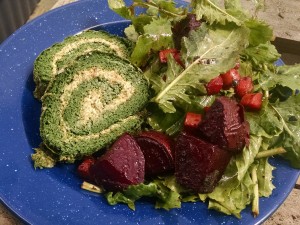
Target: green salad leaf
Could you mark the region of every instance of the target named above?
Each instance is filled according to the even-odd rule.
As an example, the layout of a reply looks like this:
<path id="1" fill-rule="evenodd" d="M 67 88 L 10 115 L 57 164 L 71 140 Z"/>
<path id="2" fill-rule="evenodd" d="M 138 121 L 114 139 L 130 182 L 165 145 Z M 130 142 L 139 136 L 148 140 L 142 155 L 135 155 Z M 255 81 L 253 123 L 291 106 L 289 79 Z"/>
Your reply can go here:
<path id="1" fill-rule="evenodd" d="M 265 69 L 264 66 L 268 66 L 270 63 L 273 67 L 273 63 L 274 63 L 279 59 L 280 55 L 277 51 L 274 45 L 272 45 L 269 41 L 268 43 L 260 44 L 256 46 L 250 47 L 247 48 L 242 54 L 242 59 L 246 61 L 249 60 L 252 64 L 253 68 L 255 68 L 263 70 Z"/>
<path id="2" fill-rule="evenodd" d="M 184 122 L 184 111 L 178 110 L 177 109 L 175 113 L 165 113 L 156 105 L 151 105 L 153 104 L 150 105 L 151 109 L 151 113 L 147 119 L 148 124 L 150 125 L 152 129 L 163 132 L 171 136 L 175 135 L 177 133 L 181 130 L 183 122 Z"/>
<path id="3" fill-rule="evenodd" d="M 292 166 L 297 167 L 295 168 L 300 168 L 300 114 L 299 116 L 300 108 L 300 95 L 295 95 L 282 102 L 278 101 L 270 105 L 276 112 L 280 120 L 283 125 L 283 131 L 277 141 L 276 146 L 282 146 L 287 152 L 282 156 L 291 162 Z"/>
<path id="4" fill-rule="evenodd" d="M 263 158 L 258 160 L 258 164 L 257 171 L 259 191 L 259 196 L 265 197 L 269 197 L 272 193 L 272 192 L 275 187 L 271 181 L 273 178 L 272 171 L 276 168 L 274 167 L 268 163 L 268 158 Z"/>
<path id="5" fill-rule="evenodd" d="M 278 117 L 277 113 L 273 110 L 269 104 L 264 104 L 262 108 L 259 112 L 246 112 L 246 116 L 247 120 L 250 124 L 250 134 L 259 136 L 267 138 L 271 138 L 275 136 L 279 136 L 280 134 L 283 130 L 283 125 Z"/>
<path id="6" fill-rule="evenodd" d="M 250 46 L 257 46 L 261 44 L 265 44 L 272 40 L 273 38 L 273 31 L 269 25 L 262 21 L 257 20 L 252 18 L 251 18 L 249 19 L 248 19 L 244 22 L 246 27 L 250 30 L 249 41 Z"/>
<path id="7" fill-rule="evenodd" d="M 179 194 L 177 185 L 175 181 L 174 177 L 167 177 L 163 179 L 157 179 L 147 184 L 142 183 L 137 185 L 132 185 L 122 192 L 112 193 L 114 192 L 108 192 L 106 196 L 109 204 L 114 205 L 118 203 L 124 203 L 128 205 L 131 209 L 135 210 L 135 201 L 143 197 L 155 197 L 156 201 L 155 208 L 162 208 L 168 210 L 174 208 L 180 208 L 181 206 L 180 194 Z"/>
<path id="8" fill-rule="evenodd" d="M 293 167 L 300 168 L 300 95 L 298 94 L 300 85 L 300 65 L 275 67 L 274 63 L 279 59 L 280 55 L 272 43 L 273 37 L 273 32 L 270 26 L 249 13 L 243 8 L 240 0 L 192 0 L 186 8 L 177 6 L 172 0 L 134 0 L 128 7 L 123 0 L 108 0 L 110 8 L 125 18 L 131 20 L 132 24 L 125 30 L 126 36 L 136 44 L 131 56 L 131 61 L 142 69 L 151 89 L 152 98 L 147 107 L 148 116 L 144 127 L 164 132 L 174 137 L 181 131 L 186 112 L 205 113 L 205 107 L 210 106 L 217 96 L 207 96 L 205 85 L 212 79 L 234 67 L 236 63 L 240 63 L 239 73 L 243 76 L 249 76 L 253 81 L 254 91 L 263 93 L 263 104 L 260 111 L 245 111 L 245 118 L 250 124 L 250 145 L 240 153 L 233 156 L 216 188 L 211 193 L 203 194 L 193 193 L 178 185 L 174 175 L 148 179 L 142 184 L 130 186 L 124 191 L 115 193 L 109 192 L 106 196 L 110 204 L 124 203 L 134 210 L 136 200 L 146 197 L 155 198 L 155 207 L 168 210 L 181 207 L 181 202 L 190 202 L 201 201 L 208 202 L 208 207 L 230 215 L 240 218 L 241 212 L 247 205 L 252 204 L 254 216 L 258 214 L 257 206 L 259 197 L 269 197 L 275 187 L 272 182 L 274 168 L 268 161 L 269 154 L 279 154 L 291 163 Z M 181 65 L 171 53 L 167 57 L 167 63 L 160 62 L 159 51 L 174 48 L 180 52 Z M 219 95 L 235 98 L 233 88 L 221 91 Z M 264 0 L 257 0 L 256 5 L 256 11 L 264 7 Z M 143 12 L 137 14 L 137 8 L 144 8 Z M 179 32 L 176 24 L 184 27 Z M 276 153 L 275 149 L 282 149 Z M 196 24 L 193 18 L 197 19 Z"/>
<path id="9" fill-rule="evenodd" d="M 267 89 L 270 90 L 276 87 L 278 84 L 282 86 L 287 87 L 293 91 L 296 91 L 300 86 L 300 64 L 297 64 L 291 67 L 286 65 L 277 67 L 275 72 L 267 71 L 261 76 L 261 79 L 260 84 L 263 89 Z"/>

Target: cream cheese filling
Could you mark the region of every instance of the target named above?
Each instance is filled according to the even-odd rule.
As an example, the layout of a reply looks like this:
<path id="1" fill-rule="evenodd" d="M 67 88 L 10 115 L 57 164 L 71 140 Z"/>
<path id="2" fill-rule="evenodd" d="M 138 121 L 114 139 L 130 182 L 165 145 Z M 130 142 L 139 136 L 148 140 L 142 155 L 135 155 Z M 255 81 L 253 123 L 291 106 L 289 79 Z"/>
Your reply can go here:
<path id="1" fill-rule="evenodd" d="M 73 135 L 72 137 L 71 134 L 68 138 L 69 141 L 79 140 L 83 140 L 94 139 L 101 137 L 101 135 L 104 135 L 109 133 L 113 130 L 118 129 L 122 126 L 124 126 L 124 122 L 125 123 L 129 121 L 137 119 L 138 116 L 137 115 L 133 115 L 123 119 L 116 123 L 111 125 L 110 127 L 103 130 L 98 133 L 89 134 L 87 135 L 77 136 Z"/>
<path id="2" fill-rule="evenodd" d="M 56 74 L 58 73 L 57 62 L 62 59 L 62 58 L 73 50 L 80 47 L 82 45 L 88 43 L 102 43 L 109 46 L 109 47 L 115 51 L 118 56 L 122 57 L 122 51 L 120 51 L 120 47 L 116 44 L 112 42 L 110 42 L 104 39 L 100 38 L 90 38 L 88 39 L 81 39 L 77 41 L 71 43 L 65 46 L 59 51 L 56 53 L 51 63 L 52 69 L 52 74 Z"/>

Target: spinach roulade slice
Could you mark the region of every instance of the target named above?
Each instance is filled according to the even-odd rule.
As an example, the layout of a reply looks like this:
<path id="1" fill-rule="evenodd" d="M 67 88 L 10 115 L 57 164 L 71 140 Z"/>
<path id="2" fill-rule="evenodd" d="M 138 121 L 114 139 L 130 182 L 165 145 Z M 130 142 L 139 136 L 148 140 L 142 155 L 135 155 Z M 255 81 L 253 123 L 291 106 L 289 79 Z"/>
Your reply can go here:
<path id="1" fill-rule="evenodd" d="M 34 69 L 33 74 L 34 80 L 36 87 L 34 94 L 36 98 L 40 99 L 44 93 L 49 83 L 53 77 L 62 72 L 63 72 L 66 67 L 76 62 L 78 57 L 88 54 L 95 51 L 102 52 L 113 53 L 120 57 L 125 58 L 129 58 L 132 50 L 132 42 L 127 39 L 118 36 L 112 35 L 104 31 L 95 31 L 89 30 L 73 36 L 68 37 L 61 42 L 55 44 L 49 48 L 43 51 L 37 58 L 34 65 Z"/>
<path id="2" fill-rule="evenodd" d="M 53 166 L 55 161 L 73 162 L 77 159 L 81 159 L 84 156 L 90 155 L 110 144 L 118 137 L 124 133 L 138 130 L 143 121 L 143 110 L 149 98 L 149 90 L 147 81 L 143 78 L 143 74 L 139 69 L 128 62 L 113 54 L 105 53 L 95 53 L 78 59 L 77 63 L 70 67 L 66 68 L 64 72 L 54 78 L 47 89 L 47 91 L 42 98 L 42 112 L 40 120 L 40 132 L 44 148 L 52 154 L 42 155 L 41 149 L 37 149 L 37 153 L 32 156 L 35 163 L 35 167 L 49 167 Z M 45 157 L 56 158 L 50 164 Z M 47 154 L 44 150 L 43 154 Z"/>

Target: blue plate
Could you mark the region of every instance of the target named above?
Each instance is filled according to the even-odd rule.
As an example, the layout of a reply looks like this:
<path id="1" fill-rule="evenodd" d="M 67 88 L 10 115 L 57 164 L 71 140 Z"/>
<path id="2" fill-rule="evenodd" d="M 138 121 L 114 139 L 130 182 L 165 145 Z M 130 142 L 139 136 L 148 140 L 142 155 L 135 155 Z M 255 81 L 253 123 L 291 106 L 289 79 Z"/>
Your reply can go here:
<path id="1" fill-rule="evenodd" d="M 249 207 L 242 212 L 242 219 L 240 220 L 232 216 L 227 216 L 212 210 L 208 210 L 205 203 L 184 203 L 181 209 L 175 209 L 168 211 L 154 209 L 153 205 L 146 201 L 137 202 L 136 211 L 132 211 L 126 205 L 109 206 L 103 197 L 80 189 L 81 180 L 75 175 L 75 165 L 59 165 L 52 169 L 34 170 L 30 157 L 34 147 L 38 146 L 40 142 L 39 129 L 40 103 L 33 98 L 32 92 L 34 88 L 32 73 L 34 60 L 41 51 L 68 36 L 98 25 L 102 28 L 112 33 L 121 34 L 123 29 L 127 24 L 118 16 L 110 11 L 105 0 L 92 0 L 90 1 L 80 1 L 49 12 L 25 25 L 4 42 L 0 47 L 0 162 L 0 199 L 13 213 L 26 223 L 47 225 L 60 224 L 147 224 L 151 225 L 156 224 L 256 224 L 263 222 L 268 217 L 280 206 L 292 189 L 299 175 L 299 171 L 292 168 L 285 162 L 277 158 L 271 160 L 271 164 L 278 168 L 274 172 L 274 183 L 276 188 L 270 198 L 260 198 L 260 214 L 257 218 L 253 218 Z"/>

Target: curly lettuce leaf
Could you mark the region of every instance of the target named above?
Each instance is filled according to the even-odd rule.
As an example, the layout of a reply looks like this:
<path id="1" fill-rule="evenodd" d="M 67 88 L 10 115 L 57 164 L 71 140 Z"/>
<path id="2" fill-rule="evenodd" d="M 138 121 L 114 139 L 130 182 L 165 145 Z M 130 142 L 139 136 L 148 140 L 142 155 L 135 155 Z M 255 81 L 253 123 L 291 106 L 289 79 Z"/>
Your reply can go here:
<path id="1" fill-rule="evenodd" d="M 257 172 L 259 196 L 262 197 L 269 197 L 272 193 L 272 192 L 275 187 L 272 182 L 270 182 L 273 178 L 272 171 L 276 168 L 274 167 L 268 163 L 268 158 L 262 158 L 257 160 L 258 162 Z"/>
<path id="2" fill-rule="evenodd" d="M 250 125 L 250 133 L 264 137 L 264 145 L 271 148 L 278 147 L 283 147 L 287 152 L 281 155 L 281 156 L 288 160 L 294 168 L 300 168 L 300 114 L 299 116 L 300 108 L 300 95 L 291 95 L 287 100 L 283 101 L 270 102 L 266 103 L 260 112 L 246 112 L 246 118 Z"/>
<path id="3" fill-rule="evenodd" d="M 175 7 L 177 6 L 173 0 L 153 0 L 149 1 L 141 0 L 133 0 L 128 6 L 124 0 L 108 0 L 109 8 L 118 14 L 126 19 L 131 20 L 132 24 L 127 28 L 125 30 L 125 34 L 130 40 L 137 41 L 137 36 L 145 34 L 144 27 L 149 24 L 154 20 L 162 18 L 167 19 L 171 21 L 177 21 L 182 19 L 186 17 L 187 13 L 187 9 L 183 7 Z"/>
<path id="4" fill-rule="evenodd" d="M 111 192 L 107 193 L 106 197 L 109 204 L 114 205 L 119 203 L 123 203 L 127 204 L 129 208 L 135 210 L 135 201 L 143 197 L 153 197 L 156 199 L 156 203 L 155 208 L 162 208 L 168 210 L 174 208 L 181 208 L 181 197 L 179 192 L 180 190 L 175 181 L 175 177 L 165 177 L 160 179 L 157 179 L 147 184 L 142 183 L 137 185 L 132 185 L 122 192 L 115 193 Z"/>
<path id="5" fill-rule="evenodd" d="M 252 46 L 257 46 L 261 44 L 265 44 L 273 39 L 273 31 L 270 26 L 263 21 L 255 20 L 257 19 L 250 18 L 244 22 L 245 26 L 250 30 L 249 41 L 249 45 Z"/>
<path id="6" fill-rule="evenodd" d="M 193 10 L 193 13 L 197 14 L 196 15 L 198 20 L 203 19 L 209 23 L 211 24 L 215 22 L 222 23 L 220 24 L 225 24 L 228 22 L 232 22 L 238 25 L 242 25 L 242 21 L 239 18 L 234 15 L 230 14 L 226 9 L 215 0 L 192 0 L 191 2 L 191 6 Z"/>
<path id="7" fill-rule="evenodd" d="M 210 0 L 204 1 L 196 0 L 191 3 L 195 8 L 197 19 L 203 18 L 211 24 L 214 23 L 219 23 L 224 25 L 227 24 L 228 26 L 228 22 L 232 22 L 239 26 L 245 26 L 250 30 L 249 43 L 252 46 L 256 46 L 267 42 L 273 39 L 273 32 L 270 26 L 263 21 L 255 19 L 250 15 L 242 8 L 240 0 L 224 0 L 224 6 L 220 5 L 217 1 Z"/>
<path id="8" fill-rule="evenodd" d="M 266 43 L 257 45 L 258 46 L 249 46 L 241 55 L 242 60 L 251 62 L 253 68 L 264 70 L 266 69 L 265 66 L 269 67 L 273 67 L 274 63 L 279 59 L 280 55 L 276 49 L 276 47 L 269 42 Z"/>
<path id="9" fill-rule="evenodd" d="M 282 101 L 286 101 L 289 97 L 294 95 L 299 92 L 300 82 L 300 64 L 296 65 L 290 66 L 281 66 L 274 68 L 274 71 L 267 70 L 261 73 L 260 74 L 257 80 L 260 88 L 269 93 L 270 97 L 269 96 L 269 101 L 273 103 L 277 101 L 277 100 Z"/>
<path id="10" fill-rule="evenodd" d="M 287 65 L 276 67 L 276 71 L 272 72 L 273 71 L 264 71 L 266 72 L 261 75 L 259 82 L 260 82 L 260 86 L 265 90 L 270 90 L 274 88 L 279 84 L 282 86 L 287 87 L 293 91 L 299 90 L 300 86 L 300 64 L 296 64 L 292 66 L 288 65 Z"/>
<path id="11" fill-rule="evenodd" d="M 290 162 L 292 166 L 296 168 L 300 168 L 300 114 L 299 116 L 300 108 L 300 95 L 294 95 L 289 98 L 285 101 L 282 102 L 278 101 L 271 104 L 272 108 L 275 110 L 278 115 L 283 126 L 283 131 L 280 135 L 281 137 L 276 144 L 277 146 L 281 146 L 287 151 L 285 154 L 281 155 Z"/>
<path id="12" fill-rule="evenodd" d="M 242 153 L 235 156 L 233 160 L 234 160 L 237 170 L 237 178 L 240 182 L 243 179 L 249 168 L 254 161 L 257 154 L 260 150 L 262 146 L 262 138 L 258 136 L 253 136 L 252 134 L 250 141 L 251 141 L 249 147 L 245 147 Z"/>
<path id="13" fill-rule="evenodd" d="M 283 130 L 283 126 L 275 111 L 273 110 L 272 109 L 268 103 L 266 103 L 259 112 L 246 112 L 246 120 L 249 122 L 250 126 L 250 134 L 263 137 L 269 139 L 275 136 L 279 136 Z"/>

